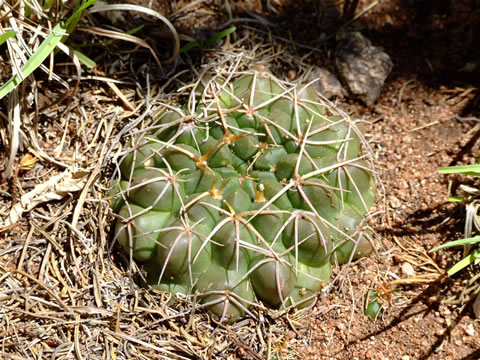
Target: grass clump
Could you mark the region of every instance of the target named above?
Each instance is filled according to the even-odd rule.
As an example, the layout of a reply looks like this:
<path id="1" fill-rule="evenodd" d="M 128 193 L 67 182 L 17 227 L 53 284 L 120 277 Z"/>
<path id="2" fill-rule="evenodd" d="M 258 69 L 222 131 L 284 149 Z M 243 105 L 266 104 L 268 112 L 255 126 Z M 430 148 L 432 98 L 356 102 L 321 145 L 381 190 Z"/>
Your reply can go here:
<path id="1" fill-rule="evenodd" d="M 480 189 L 476 186 L 468 186 L 463 184 L 459 186 L 464 195 L 453 196 L 449 198 L 450 201 L 464 204 L 466 207 L 466 214 L 464 235 L 463 239 L 451 241 L 434 248 L 430 251 L 437 251 L 443 249 L 452 247 L 463 246 L 464 252 L 464 257 L 447 270 L 448 275 L 452 276 L 470 266 L 478 267 L 480 263 L 480 235 L 472 236 L 476 233 L 478 234 L 480 230 L 480 215 L 477 213 L 480 206 Z M 480 164 L 446 167 L 440 169 L 440 174 L 447 174 L 468 175 L 476 178 L 480 177 Z M 474 312 L 478 318 L 480 315 L 480 286 L 473 281 L 473 277 L 478 278 L 478 275 L 473 275 L 470 284 L 473 283 L 474 287 L 469 287 L 466 301 L 467 303 L 475 299 L 474 306 Z"/>

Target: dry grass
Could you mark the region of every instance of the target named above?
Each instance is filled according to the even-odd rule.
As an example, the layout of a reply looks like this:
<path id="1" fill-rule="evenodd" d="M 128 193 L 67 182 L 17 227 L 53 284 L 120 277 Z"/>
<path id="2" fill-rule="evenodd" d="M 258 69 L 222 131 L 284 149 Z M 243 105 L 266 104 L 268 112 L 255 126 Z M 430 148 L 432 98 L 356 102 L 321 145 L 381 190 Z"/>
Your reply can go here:
<path id="1" fill-rule="evenodd" d="M 2 142 L 9 145 L 10 152 L 1 154 L 0 159 L 6 180 L 0 187 L 0 286 L 0 359 L 70 359 L 110 359 L 151 358 L 172 359 L 253 358 L 297 358 L 296 345 L 308 346 L 308 311 L 298 312 L 254 309 L 257 320 L 249 318 L 229 326 L 215 323 L 201 310 L 194 310 L 195 299 L 173 299 L 167 294 L 139 287 L 141 272 L 112 240 L 111 226 L 114 220 L 108 201 L 108 180 L 115 171 L 114 164 L 127 150 L 136 134 L 146 128 L 167 103 L 186 100 L 193 85 L 212 72 L 228 74 L 245 70 L 252 64 L 265 65 L 275 70 L 288 67 L 301 69 L 300 75 L 309 73 L 307 65 L 284 50 L 290 43 L 247 28 L 228 40 L 219 51 L 204 53 L 199 67 L 171 69 L 171 78 L 161 86 L 146 79 L 146 87 L 139 90 L 138 79 L 132 81 L 128 72 L 120 72 L 117 79 L 108 78 L 98 71 L 84 74 L 80 83 L 70 63 L 56 65 L 52 57 L 47 73 L 64 85 L 63 89 L 48 81 L 40 74 L 15 90 L 9 102 L 0 103 L 0 115 L 5 127 L 1 130 Z M 145 56 L 137 48 L 127 60 L 118 59 L 117 68 L 129 69 L 137 56 Z M 185 84 L 178 91 L 170 87 L 174 81 Z M 320 305 L 312 313 L 328 311 Z M 111 64 L 99 64 L 99 68 L 109 68 Z M 60 77 L 53 69 L 64 72 Z M 0 78 L 7 79 L 7 70 Z"/>
<path id="2" fill-rule="evenodd" d="M 256 314 L 259 320 L 247 319 L 229 327 L 211 321 L 202 310 L 193 311 L 192 300 L 172 300 L 169 295 L 138 287 L 139 269 L 122 254 L 116 244 L 112 244 L 110 229 L 113 219 L 108 202 L 108 180 L 112 173 L 112 165 L 121 155 L 131 136 L 139 129 L 146 127 L 163 103 L 180 98 L 189 90 L 186 85 L 180 93 L 165 94 L 156 84 L 150 84 L 149 91 L 137 97 L 129 79 L 118 79 L 115 86 L 118 91 L 112 91 L 111 81 L 100 81 L 83 81 L 69 101 L 62 101 L 61 91 L 43 80 L 37 80 L 17 89 L 20 98 L 33 97 L 37 100 L 29 104 L 20 103 L 18 111 L 19 122 L 16 133 L 22 141 L 12 163 L 11 176 L 2 185 L 0 200 L 2 222 L 0 248 L 0 357 L 4 359 L 52 358 L 102 359 L 128 358 L 201 359 L 239 357 L 259 359 L 281 353 L 284 358 L 296 358 L 291 346 L 298 341 L 291 335 L 303 332 L 302 318 L 306 313 L 287 314 L 271 311 Z M 281 54 L 281 44 L 253 46 L 247 35 L 217 54 L 214 62 L 203 59 L 204 67 L 199 69 L 199 78 L 213 69 L 244 69 L 253 61 L 266 64 Z M 1 160 L 5 170 L 7 160 L 4 154 Z M 4 108 L 3 117 L 9 118 Z"/>

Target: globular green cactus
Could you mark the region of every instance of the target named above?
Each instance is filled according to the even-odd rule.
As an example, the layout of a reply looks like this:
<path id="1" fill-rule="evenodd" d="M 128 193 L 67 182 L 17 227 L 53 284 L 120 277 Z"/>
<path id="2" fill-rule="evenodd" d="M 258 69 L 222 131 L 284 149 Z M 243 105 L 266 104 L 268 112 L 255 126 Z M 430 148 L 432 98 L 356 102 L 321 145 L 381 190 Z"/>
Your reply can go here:
<path id="1" fill-rule="evenodd" d="M 252 306 L 262 303 L 271 307 L 295 305 L 301 307 L 310 305 L 330 277 L 332 264 L 340 264 L 367 255 L 373 250 L 370 233 L 365 230 L 365 217 L 376 196 L 375 179 L 362 145 L 363 137 L 361 129 L 322 100 L 311 86 L 297 87 L 280 82 L 266 71 L 255 70 L 238 75 L 234 80 L 218 78 L 198 87 L 189 109 L 168 107 L 131 152 L 120 161 L 122 180 L 115 185 L 112 206 L 117 215 L 116 234 L 119 242 L 132 258 L 143 264 L 148 283 L 155 288 L 173 293 L 195 294 L 209 311 L 223 321 L 234 321 L 250 312 Z"/>

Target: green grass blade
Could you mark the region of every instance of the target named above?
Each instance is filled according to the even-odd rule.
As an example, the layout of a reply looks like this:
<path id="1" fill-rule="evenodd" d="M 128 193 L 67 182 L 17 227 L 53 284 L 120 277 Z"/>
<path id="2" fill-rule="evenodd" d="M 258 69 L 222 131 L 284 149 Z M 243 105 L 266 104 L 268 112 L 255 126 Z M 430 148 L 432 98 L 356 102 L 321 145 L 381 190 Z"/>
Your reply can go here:
<path id="1" fill-rule="evenodd" d="M 79 51 L 69 46 L 69 49 L 76 55 L 80 62 L 86 66 L 91 69 L 92 68 L 96 65 L 95 61 L 94 61 Z"/>
<path id="2" fill-rule="evenodd" d="M 220 32 L 215 34 L 206 41 L 202 41 L 198 42 L 194 41 L 190 42 L 185 45 L 180 49 L 180 53 L 184 53 L 192 49 L 197 47 L 203 50 L 207 49 L 210 46 L 214 44 L 219 40 L 227 36 L 237 30 L 235 26 L 232 26 Z"/>
<path id="3" fill-rule="evenodd" d="M 235 26 L 232 26 L 214 35 L 207 40 L 205 44 L 205 48 L 210 46 L 214 44 L 219 40 L 227 36 L 237 30 Z"/>
<path id="4" fill-rule="evenodd" d="M 27 61 L 21 68 L 22 73 L 25 78 L 27 77 L 42 64 L 46 57 L 48 57 L 55 48 L 60 41 L 65 35 L 66 28 L 63 24 L 59 23 L 54 28 L 50 34 L 43 41 L 35 52 Z M 22 81 L 18 75 L 14 75 L 4 84 L 0 88 L 0 100 L 22 82 Z"/>
<path id="5" fill-rule="evenodd" d="M 448 275 L 452 276 L 453 275 L 464 268 L 474 263 L 476 259 L 480 256 L 480 249 L 477 249 L 461 260 L 453 266 L 447 271 Z"/>
<path id="6" fill-rule="evenodd" d="M 193 48 L 197 47 L 201 47 L 200 43 L 196 42 L 197 41 L 194 41 L 190 42 L 185 45 L 180 49 L 180 53 L 183 53 L 188 51 L 192 49 Z"/>
<path id="7" fill-rule="evenodd" d="M 461 196 L 452 196 L 447 199 L 451 202 L 458 203 L 465 201 L 465 197 Z"/>
<path id="8" fill-rule="evenodd" d="M 480 176 L 480 164 L 472 164 L 474 165 L 455 166 L 447 167 L 443 167 L 439 169 L 440 174 L 461 174 L 459 173 L 476 176 Z"/>
<path id="9" fill-rule="evenodd" d="M 5 33 L 1 34 L 0 35 L 0 45 L 1 45 L 7 40 L 12 37 L 16 35 L 16 31 L 6 31 Z"/>
<path id="10" fill-rule="evenodd" d="M 54 3 L 54 0 L 46 0 L 43 5 L 43 8 L 47 10 L 51 9 Z"/>
<path id="11" fill-rule="evenodd" d="M 144 25 L 141 25 L 139 26 L 127 31 L 126 33 L 130 35 L 133 35 L 144 28 Z"/>
<path id="12" fill-rule="evenodd" d="M 454 241 L 450 241 L 450 242 L 443 244 L 430 250 L 430 252 L 438 251 L 438 250 L 451 247 L 465 245 L 469 244 L 472 245 L 478 243 L 480 243 L 480 236 L 474 236 L 476 237 L 462 239 Z"/>
<path id="13" fill-rule="evenodd" d="M 83 11 L 96 2 L 96 0 L 85 0 L 87 1 L 82 1 L 79 3 L 80 5 L 74 12 L 67 20 L 65 23 L 67 30 L 67 34 L 71 34 L 73 31 L 75 27 L 81 18 Z"/>

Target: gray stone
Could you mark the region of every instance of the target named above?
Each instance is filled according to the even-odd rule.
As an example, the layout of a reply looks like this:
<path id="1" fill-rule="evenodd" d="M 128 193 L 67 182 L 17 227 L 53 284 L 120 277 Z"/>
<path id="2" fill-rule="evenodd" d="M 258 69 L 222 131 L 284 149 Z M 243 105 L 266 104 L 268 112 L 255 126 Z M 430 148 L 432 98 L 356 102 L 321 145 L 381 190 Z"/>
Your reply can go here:
<path id="1" fill-rule="evenodd" d="M 385 80 L 390 73 L 393 66 L 392 59 L 380 48 L 372 45 L 370 41 L 359 32 L 346 32 L 337 34 L 337 44 L 335 58 L 336 67 L 344 82 L 348 86 L 350 93 L 360 99 L 368 105 L 372 105 L 377 99 L 380 93 Z"/>
<path id="2" fill-rule="evenodd" d="M 319 67 L 315 67 L 310 73 L 307 80 L 309 83 L 314 81 L 312 84 L 317 92 L 322 95 L 329 99 L 334 97 L 343 98 L 344 94 L 344 90 L 339 80 L 332 73 L 325 69 Z"/>
<path id="3" fill-rule="evenodd" d="M 476 317 L 478 320 L 480 317 L 480 292 L 477 296 L 473 305 L 473 309 Z"/>

